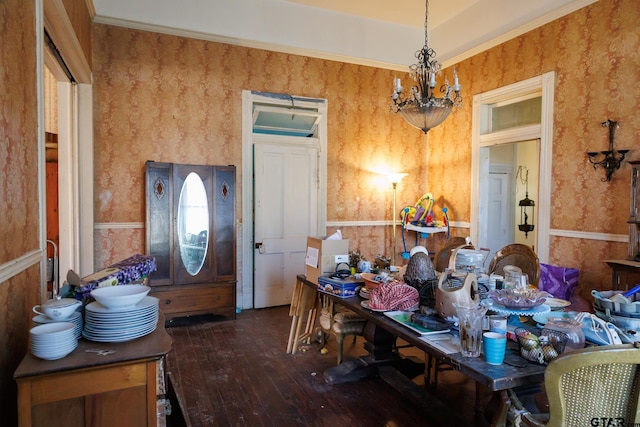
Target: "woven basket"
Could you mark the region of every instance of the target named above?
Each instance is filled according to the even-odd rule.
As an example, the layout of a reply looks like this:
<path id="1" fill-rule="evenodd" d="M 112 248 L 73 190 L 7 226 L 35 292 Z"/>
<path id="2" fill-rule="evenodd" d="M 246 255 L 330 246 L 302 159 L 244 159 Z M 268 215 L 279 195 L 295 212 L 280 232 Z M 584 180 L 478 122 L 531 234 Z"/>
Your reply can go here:
<path id="1" fill-rule="evenodd" d="M 516 328 L 515 332 L 518 342 L 521 356 L 527 360 L 538 364 L 545 365 L 563 353 L 568 339 L 567 334 L 555 330 L 543 328 L 539 336 L 524 328 Z"/>

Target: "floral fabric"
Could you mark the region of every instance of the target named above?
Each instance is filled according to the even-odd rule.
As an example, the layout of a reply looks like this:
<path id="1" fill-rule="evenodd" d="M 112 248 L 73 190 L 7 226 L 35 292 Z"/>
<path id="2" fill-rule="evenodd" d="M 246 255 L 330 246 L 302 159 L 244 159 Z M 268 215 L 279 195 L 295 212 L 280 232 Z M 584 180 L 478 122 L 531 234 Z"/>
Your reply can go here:
<path id="1" fill-rule="evenodd" d="M 106 268 L 115 268 L 119 270 L 112 275 L 118 280 L 118 285 L 128 284 L 136 280 L 143 279 L 150 273 L 157 270 L 156 258 L 146 255 L 137 254 L 111 265 Z M 84 300 L 91 300 L 90 292 L 97 287 L 99 281 L 102 281 L 110 277 L 103 277 L 99 280 L 95 280 L 90 282 L 82 282 L 81 286 L 75 288 L 75 294 L 77 299 Z"/>

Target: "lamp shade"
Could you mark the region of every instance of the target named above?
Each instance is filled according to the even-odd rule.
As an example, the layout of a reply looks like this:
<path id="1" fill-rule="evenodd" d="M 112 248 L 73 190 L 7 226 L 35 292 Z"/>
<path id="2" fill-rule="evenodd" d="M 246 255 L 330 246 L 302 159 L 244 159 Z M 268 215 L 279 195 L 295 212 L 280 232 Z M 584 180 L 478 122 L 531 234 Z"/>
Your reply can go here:
<path id="1" fill-rule="evenodd" d="M 444 105 L 419 105 L 415 103 L 406 105 L 402 108 L 399 111 L 403 118 L 411 125 L 421 130 L 426 134 L 430 129 L 435 127 L 444 121 L 452 111 L 452 104 L 445 103 Z"/>
<path id="2" fill-rule="evenodd" d="M 386 176 L 390 183 L 395 184 L 399 183 L 404 177 L 408 175 L 407 173 L 387 173 Z"/>

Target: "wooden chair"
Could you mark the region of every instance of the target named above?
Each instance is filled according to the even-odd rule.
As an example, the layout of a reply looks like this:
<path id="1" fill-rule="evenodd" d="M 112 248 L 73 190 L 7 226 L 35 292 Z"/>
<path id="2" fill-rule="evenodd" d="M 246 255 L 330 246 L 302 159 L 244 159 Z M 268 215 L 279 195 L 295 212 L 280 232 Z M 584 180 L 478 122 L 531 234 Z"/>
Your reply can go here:
<path id="1" fill-rule="evenodd" d="M 437 272 L 443 272 L 449 265 L 450 257 L 453 249 L 457 247 L 466 245 L 466 241 L 464 237 L 452 237 L 435 253 L 433 261 L 434 267 Z"/>
<path id="2" fill-rule="evenodd" d="M 540 265 L 539 260 L 535 252 L 527 245 L 514 243 L 506 246 L 496 252 L 488 267 L 488 273 L 493 274 L 504 275 L 504 267 L 508 265 L 518 266 L 523 272 L 527 274 L 529 278 L 529 283 L 537 287 L 540 276 Z"/>
<path id="3" fill-rule="evenodd" d="M 363 336 L 366 320 L 354 312 L 333 301 L 330 297 L 319 293 L 320 307 L 321 305 L 319 321 L 320 327 L 322 331 L 321 344 L 324 345 L 325 334 L 330 333 L 336 336 L 338 346 L 337 365 L 341 364 L 343 360 L 344 339 L 350 335 L 354 335 L 354 343 L 357 336 Z"/>
<path id="4" fill-rule="evenodd" d="M 317 313 L 318 299 L 318 292 L 296 279 L 293 291 L 289 314 L 292 319 L 286 353 L 289 354 L 295 354 L 300 344 L 304 342 L 310 342 L 315 326 L 315 321 Z M 306 327 L 302 329 L 303 324 Z"/>
<path id="5" fill-rule="evenodd" d="M 593 347 L 573 351 L 562 355 L 550 362 L 545 372 L 545 387 L 549 405 L 549 414 L 533 414 L 525 408 L 513 392 L 509 392 L 512 406 L 511 412 L 515 425 L 538 426 L 572 426 L 615 425 L 624 426 L 639 425 L 640 421 L 639 394 L 640 390 L 640 343 L 622 345 Z"/>

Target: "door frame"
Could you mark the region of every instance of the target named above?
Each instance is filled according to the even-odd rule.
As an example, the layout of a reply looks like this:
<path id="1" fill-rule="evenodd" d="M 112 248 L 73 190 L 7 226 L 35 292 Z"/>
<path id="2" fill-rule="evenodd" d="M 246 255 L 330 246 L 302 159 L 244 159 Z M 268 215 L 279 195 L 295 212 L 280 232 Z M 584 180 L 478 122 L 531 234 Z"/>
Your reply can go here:
<path id="1" fill-rule="evenodd" d="M 480 200 L 486 192 L 482 177 L 488 172 L 487 153 L 481 150 L 492 146 L 526 140 L 540 139 L 538 198 L 537 207 L 537 224 L 538 230 L 536 251 L 540 262 L 548 262 L 550 241 L 553 134 L 553 125 L 555 72 L 551 71 L 535 77 L 474 96 L 473 101 L 471 192 L 471 221 L 470 236 L 473 242 L 478 242 L 479 233 L 486 233 L 479 221 L 480 215 L 486 215 L 486 211 L 480 208 Z M 541 123 L 480 135 L 484 125 L 482 111 L 488 104 L 515 101 L 531 95 L 533 92 L 541 96 Z"/>
<path id="2" fill-rule="evenodd" d="M 238 276 L 237 298 L 238 306 L 244 309 L 253 308 L 254 304 L 253 296 L 254 284 L 253 278 L 254 266 L 254 225 L 253 202 L 254 198 L 253 185 L 254 168 L 253 163 L 253 103 L 268 104 L 285 109 L 291 107 L 293 99 L 297 108 L 305 108 L 316 109 L 322 116 L 318 124 L 317 137 L 319 141 L 318 178 L 318 223 L 317 236 L 326 233 L 327 167 L 327 101 L 322 99 L 273 95 L 246 90 L 242 90 L 242 175 L 241 179 L 242 187 L 241 218 L 237 224 L 241 229 L 239 234 L 241 241 L 238 246 L 241 253 L 239 257 Z"/>
<path id="3" fill-rule="evenodd" d="M 36 0 L 36 24 L 38 29 L 36 48 L 38 99 L 39 192 L 40 228 L 40 297 L 43 302 L 47 299 L 47 282 L 46 199 L 44 111 L 44 68 L 46 64 L 58 82 L 58 124 L 59 128 L 58 147 L 59 171 L 59 209 L 60 227 L 59 264 L 60 283 L 62 283 L 67 271 L 71 268 L 82 276 L 92 273 L 94 269 L 94 238 L 93 119 L 93 96 L 91 68 L 69 19 L 62 0 Z M 44 29 L 49 33 L 76 83 L 71 83 L 57 62 L 44 47 Z"/>

